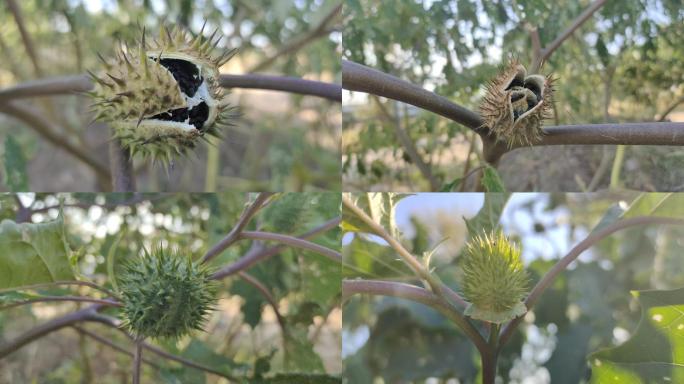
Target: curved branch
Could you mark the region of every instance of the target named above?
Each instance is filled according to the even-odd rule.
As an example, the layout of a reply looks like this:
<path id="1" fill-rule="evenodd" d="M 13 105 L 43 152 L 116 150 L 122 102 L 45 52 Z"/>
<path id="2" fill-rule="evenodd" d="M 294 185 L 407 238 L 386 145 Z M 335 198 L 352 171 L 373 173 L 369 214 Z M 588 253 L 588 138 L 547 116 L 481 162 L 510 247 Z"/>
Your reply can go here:
<path id="1" fill-rule="evenodd" d="M 566 30 L 562 32 L 559 36 L 542 50 L 542 54 L 540 58 L 540 64 L 544 61 L 568 38 L 601 7 L 602 7 L 606 0 L 596 0 L 579 15 Z"/>
<path id="2" fill-rule="evenodd" d="M 381 225 L 377 223 L 358 207 L 348 198 L 344 195 L 342 198 L 343 205 L 367 225 L 379 236 L 385 240 L 396 252 L 409 267 L 413 270 L 417 277 L 425 281 L 429 284 L 433 291 L 444 297 L 448 300 L 459 305 L 463 306 L 467 305 L 466 301 L 457 293 L 445 284 L 441 282 L 432 275 L 415 256 L 410 253 L 404 246 L 387 232 Z"/>
<path id="3" fill-rule="evenodd" d="M 337 84 L 314 81 L 291 77 L 254 74 L 245 74 L 243 75 L 221 75 L 219 79 L 219 83 L 222 87 L 270 90 L 281 91 L 305 95 L 316 96 L 342 103 L 341 86 Z"/>
<path id="4" fill-rule="evenodd" d="M 332 260 L 341 263 L 342 261 L 342 256 L 340 252 L 331 249 L 303 239 L 292 236 L 275 233 L 256 231 L 245 231 L 240 233 L 240 238 L 256 240 L 273 241 L 279 242 L 289 246 L 308 250 L 327 257 Z"/>
<path id="5" fill-rule="evenodd" d="M 236 377 L 222 372 L 184 358 L 179 356 L 174 355 L 160 348 L 145 342 L 141 342 L 142 347 L 164 358 L 175 361 L 187 366 L 203 371 L 237 382 L 242 382 Z M 123 329 L 120 326 L 119 322 L 115 319 L 105 315 L 95 314 L 99 322 L 115 329 L 127 336 L 130 340 L 135 341 L 135 338 Z"/>
<path id="6" fill-rule="evenodd" d="M 77 302 L 88 302 L 92 303 L 101 304 L 107 306 L 121 307 L 123 305 L 117 301 L 106 299 L 99 299 L 87 297 L 79 296 L 45 296 L 37 298 L 24 300 L 19 302 L 10 304 L 4 306 L 0 306 L 0 310 L 3 310 L 23 305 L 41 302 L 58 302 L 62 301 Z"/>
<path id="7" fill-rule="evenodd" d="M 16 338 L 1 345 L 0 346 L 0 359 L 1 359 L 14 352 L 29 343 L 61 328 L 85 321 L 103 322 L 103 320 L 96 312 L 104 307 L 102 304 L 96 304 L 81 310 L 59 317 L 31 329 Z"/>
<path id="8" fill-rule="evenodd" d="M 99 342 L 108 346 L 117 351 L 127 355 L 133 358 L 133 353 L 126 349 L 101 336 L 82 327 L 78 325 L 71 325 L 77 332 L 90 337 Z M 152 361 L 147 358 L 143 357 L 142 361 L 158 369 L 161 368 L 159 365 Z"/>
<path id="9" fill-rule="evenodd" d="M 218 255 L 239 239 L 239 235 L 244 228 L 250 221 L 253 216 L 262 208 L 264 204 L 274 193 L 262 192 L 256 198 L 242 213 L 237 222 L 226 236 L 210 249 L 201 260 L 201 264 L 207 262 Z"/>
<path id="10" fill-rule="evenodd" d="M 285 249 L 285 244 L 268 248 L 253 247 L 242 257 L 233 263 L 224 267 L 212 275 L 210 279 L 221 279 L 247 269 L 257 263 L 265 260 L 277 254 Z M 341 221 L 341 217 L 336 217 L 309 231 L 298 237 L 302 239 L 308 239 L 338 226 Z"/>
<path id="11" fill-rule="evenodd" d="M 73 285 L 84 286 L 98 290 L 111 296 L 118 299 L 118 296 L 114 292 L 96 284 L 91 282 L 74 280 L 75 281 L 56 281 L 48 283 L 44 283 L 34 284 L 23 286 L 11 288 L 0 289 L 0 293 L 22 290 L 35 289 L 39 288 L 56 286 L 61 285 Z"/>
<path id="12" fill-rule="evenodd" d="M 321 97 L 335 101 L 341 102 L 341 86 L 336 84 L 300 79 L 301 78 L 255 74 L 246 74 L 244 75 L 220 75 L 219 82 L 222 87 L 274 90 Z M 51 77 L 23 83 L 0 90 L 0 101 L 23 98 L 69 94 L 78 94 L 92 90 L 93 84 L 88 75 L 70 75 L 72 76 Z"/>
<path id="13" fill-rule="evenodd" d="M 25 123 L 56 146 L 64 149 L 73 156 L 91 168 L 98 174 L 109 179 L 110 173 L 106 166 L 100 163 L 82 148 L 74 144 L 59 133 L 60 129 L 32 108 L 24 105 L 12 102 L 0 103 L 0 112 L 3 112 Z"/>
<path id="14" fill-rule="evenodd" d="M 342 88 L 352 91 L 358 91 L 388 98 L 410 104 L 433 112 L 464 125 L 481 134 L 486 133 L 486 129 L 481 128 L 484 123 L 478 114 L 443 97 L 396 77 L 354 62 L 342 60 Z"/>
<path id="15" fill-rule="evenodd" d="M 421 303 L 438 311 L 458 325 L 463 331 L 473 342 L 481 353 L 485 353 L 489 350 L 489 346 L 482 336 L 477 330 L 463 315 L 450 305 L 446 301 L 428 290 L 413 285 L 395 282 L 368 280 L 342 280 L 342 286 L 343 300 L 354 294 L 365 294 L 398 297 Z"/>
<path id="16" fill-rule="evenodd" d="M 578 258 L 583 252 L 591 247 L 604 238 L 618 231 L 629 227 L 654 224 L 673 225 L 684 225 L 684 220 L 664 217 L 653 217 L 643 216 L 624 219 L 607 226 L 592 233 L 570 250 L 570 252 L 556 263 L 535 286 L 524 303 L 530 311 L 534 305 L 546 289 L 553 283 L 557 276 L 567 268 L 569 264 Z M 502 332 L 499 345 L 502 346 L 507 342 L 523 318 L 523 315 L 509 322 Z"/>

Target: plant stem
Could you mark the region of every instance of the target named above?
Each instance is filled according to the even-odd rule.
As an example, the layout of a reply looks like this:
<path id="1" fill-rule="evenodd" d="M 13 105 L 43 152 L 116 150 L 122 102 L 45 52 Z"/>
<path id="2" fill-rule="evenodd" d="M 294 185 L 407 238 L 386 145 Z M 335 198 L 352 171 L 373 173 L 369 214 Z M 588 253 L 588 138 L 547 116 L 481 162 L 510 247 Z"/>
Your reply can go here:
<path id="1" fill-rule="evenodd" d="M 135 339 L 135 347 L 133 357 L 133 369 L 132 384 L 140 384 L 140 375 L 142 359 L 143 343 L 143 339 Z"/>
<path id="2" fill-rule="evenodd" d="M 625 145 L 619 145 L 616 150 L 613 164 L 611 172 L 610 183 L 610 189 L 614 190 L 620 187 L 620 175 L 623 163 L 625 152 Z"/>
<path id="3" fill-rule="evenodd" d="M 237 222 L 226 236 L 208 251 L 201 260 L 201 263 L 205 263 L 217 256 L 231 245 L 238 240 L 241 232 L 249 223 L 251 219 L 263 206 L 266 202 L 274 193 L 261 192 L 251 204 L 245 208 Z"/>
<path id="4" fill-rule="evenodd" d="M 219 85 L 226 88 L 238 88 L 272 90 L 320 97 L 341 103 L 341 85 L 291 77 L 255 74 L 247 74 L 243 75 L 219 75 Z M 66 94 L 74 95 L 92 90 L 93 84 L 89 77 L 85 74 L 45 78 L 18 84 L 9 88 L 0 89 L 0 101 L 22 98 Z"/>
<path id="5" fill-rule="evenodd" d="M 240 233 L 240 238 L 256 240 L 275 241 L 297 248 L 305 249 L 325 256 L 334 261 L 341 263 L 342 261 L 342 256 L 340 252 L 331 249 L 303 239 L 292 236 L 275 233 L 256 231 L 245 231 Z"/>
<path id="6" fill-rule="evenodd" d="M 490 348 L 487 343 L 477 330 L 453 305 L 443 298 L 423 288 L 408 284 L 395 282 L 368 280 L 343 280 L 342 285 L 342 290 L 343 298 L 347 298 L 352 295 L 357 294 L 365 294 L 398 297 L 417 302 L 428 306 L 443 314 L 461 329 L 468 338 L 474 343 L 478 350 L 482 354 L 488 353 Z"/>
<path id="7" fill-rule="evenodd" d="M 240 271 L 248 269 L 253 265 L 269 258 L 277 254 L 287 247 L 283 245 L 273 247 L 265 248 L 254 246 L 242 257 L 233 263 L 222 268 L 211 276 L 211 279 L 221 279 L 239 272 Z M 338 226 L 341 220 L 341 217 L 336 217 L 301 235 L 299 238 L 303 239 L 307 239 L 332 229 Z"/>

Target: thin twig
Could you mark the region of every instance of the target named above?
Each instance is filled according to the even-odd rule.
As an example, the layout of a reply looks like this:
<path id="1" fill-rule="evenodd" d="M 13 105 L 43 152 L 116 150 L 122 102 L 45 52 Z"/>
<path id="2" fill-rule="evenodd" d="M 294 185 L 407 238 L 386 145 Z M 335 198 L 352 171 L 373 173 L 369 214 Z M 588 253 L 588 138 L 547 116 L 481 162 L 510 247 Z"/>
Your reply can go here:
<path id="1" fill-rule="evenodd" d="M 542 50 L 543 54 L 542 54 L 540 62 L 547 60 L 554 51 L 568 38 L 601 7 L 602 7 L 607 0 L 597 0 L 588 7 L 573 21 L 569 27 L 565 30 L 553 41 Z"/>
<path id="2" fill-rule="evenodd" d="M 34 303 L 43 302 L 58 302 L 62 301 L 77 302 L 86 302 L 102 304 L 108 306 L 120 307 L 123 305 L 115 300 L 105 299 L 99 299 L 87 297 L 79 296 L 43 296 L 38 298 L 23 300 L 19 302 L 8 304 L 9 305 L 0 306 L 0 310 L 3 310 L 15 307 Z"/>
<path id="3" fill-rule="evenodd" d="M 627 228 L 636 226 L 656 224 L 667 225 L 684 225 L 684 220 L 674 218 L 642 216 L 625 219 L 620 220 L 614 223 L 592 233 L 574 247 L 549 270 L 544 276 L 535 286 L 526 300 L 525 304 L 528 310 L 532 309 L 534 305 L 543 293 L 554 281 L 559 274 L 563 271 L 586 250 L 590 248 L 604 238 L 620 230 Z M 501 333 L 500 346 L 503 346 L 509 339 L 523 318 L 522 315 L 508 323 Z"/>
<path id="4" fill-rule="evenodd" d="M 239 239 L 240 234 L 244 228 L 248 225 L 253 216 L 262 208 L 265 203 L 273 194 L 268 192 L 261 192 L 252 203 L 247 206 L 242 213 L 237 222 L 226 236 L 216 244 L 205 254 L 201 260 L 201 263 L 205 263 L 217 256 Z"/>
<path id="5" fill-rule="evenodd" d="M 8 7 L 14 18 L 20 33 L 23 42 L 30 59 L 35 71 L 36 75 L 42 77 L 43 73 L 42 69 L 35 50 L 33 42 L 29 34 L 26 29 L 21 10 L 14 0 L 6 0 Z"/>
<path id="6" fill-rule="evenodd" d="M 259 262 L 261 262 L 279 253 L 288 247 L 281 245 L 273 247 L 265 248 L 254 245 L 243 257 L 242 257 L 231 264 L 222 268 L 211 276 L 212 279 L 221 279 L 247 269 Z M 338 226 L 341 221 L 341 217 L 336 217 L 305 233 L 298 237 L 301 239 L 308 239 Z"/>
<path id="7" fill-rule="evenodd" d="M 223 377 L 232 381 L 241 382 L 237 377 L 214 369 L 170 353 L 162 349 L 142 341 L 142 347 L 154 353 L 167 359 L 175 361 L 187 366 L 219 376 Z M 101 315 L 98 314 L 99 322 L 115 329 L 127 336 L 130 340 L 135 341 L 135 337 L 130 334 L 120 327 L 120 322 L 112 317 Z"/>
<path id="8" fill-rule="evenodd" d="M 77 323 L 86 321 L 103 322 L 103 320 L 96 312 L 105 306 L 101 304 L 95 304 L 88 307 L 51 320 L 41 325 L 34 327 L 12 340 L 6 342 L 0 345 L 0 359 L 18 350 L 25 345 L 52 332 Z"/>
<path id="9" fill-rule="evenodd" d="M 81 334 L 85 335 L 119 352 L 127 355 L 133 357 L 133 353 L 125 348 L 119 345 L 114 343 L 108 339 L 101 336 L 95 333 L 90 331 L 83 327 L 78 325 L 73 325 L 71 326 Z M 141 358 L 143 362 L 158 369 L 161 368 L 158 364 L 144 357 Z"/>
<path id="10" fill-rule="evenodd" d="M 85 281 L 79 281 L 76 280 L 72 281 L 56 281 L 48 283 L 44 283 L 34 284 L 24 286 L 0 289 L 0 294 L 7 292 L 22 290 L 36 289 L 40 288 L 56 286 L 63 285 L 73 285 L 84 286 L 92 288 L 100 291 L 108 295 L 118 299 L 118 296 L 113 292 L 101 286 L 91 282 Z"/>
<path id="11" fill-rule="evenodd" d="M 282 234 L 256 231 L 244 231 L 240 233 L 240 238 L 247 239 L 269 241 L 274 241 L 282 243 L 292 247 L 304 249 L 314 252 L 327 257 L 332 260 L 341 263 L 342 261 L 342 256 L 340 252 L 331 249 L 303 239 L 292 236 Z"/>
<path id="12" fill-rule="evenodd" d="M 258 290 L 261 294 L 266 300 L 272 308 L 275 314 L 276 314 L 277 320 L 281 328 L 284 340 L 286 337 L 286 322 L 279 309 L 277 302 L 271 293 L 266 286 L 257 279 L 244 271 L 237 272 L 241 278 Z"/>
<path id="13" fill-rule="evenodd" d="M 309 43 L 329 33 L 327 30 L 327 25 L 340 13 L 342 6 L 342 2 L 336 6 L 322 18 L 320 22 L 305 34 L 288 43 L 281 45 L 277 52 L 267 58 L 253 67 L 247 72 L 258 72 L 267 68 L 276 61 L 279 57 L 292 54 L 296 52 Z"/>
<path id="14" fill-rule="evenodd" d="M 343 299 L 355 294 L 366 294 L 398 297 L 414 301 L 428 306 L 436 310 L 444 315 L 460 327 L 463 331 L 473 342 L 481 353 L 489 349 L 487 344 L 483 337 L 477 330 L 461 313 L 457 311 L 443 299 L 439 296 L 425 289 L 412 285 L 402 283 L 385 281 L 365 280 L 343 280 L 342 285 Z"/>
<path id="15" fill-rule="evenodd" d="M 61 129 L 45 118 L 35 109 L 25 105 L 14 102 L 0 103 L 0 112 L 3 112 L 25 123 L 46 139 L 57 147 L 65 150 L 70 154 L 88 166 L 101 177 L 110 178 L 109 170 L 89 153 L 82 148 L 73 144 L 59 133 Z"/>
<path id="16" fill-rule="evenodd" d="M 377 96 L 373 96 L 373 98 L 383 115 L 394 127 L 397 138 L 413 163 L 415 164 L 425 179 L 429 182 L 432 191 L 438 190 L 439 185 L 437 179 L 435 178 L 429 165 L 423 160 L 408 133 L 402 126 L 398 116 L 392 116 L 381 102 Z"/>

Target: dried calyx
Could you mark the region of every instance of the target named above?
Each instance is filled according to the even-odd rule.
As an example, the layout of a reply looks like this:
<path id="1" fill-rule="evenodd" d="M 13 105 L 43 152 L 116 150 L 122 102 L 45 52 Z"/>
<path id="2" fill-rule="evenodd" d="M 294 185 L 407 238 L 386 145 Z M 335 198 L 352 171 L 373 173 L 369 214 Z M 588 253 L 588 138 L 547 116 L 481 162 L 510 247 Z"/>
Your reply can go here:
<path id="1" fill-rule="evenodd" d="M 505 142 L 509 147 L 531 145 L 539 141 L 543 133 L 541 126 L 542 120 L 551 118 L 553 98 L 552 77 L 533 74 L 528 76 L 525 68 L 516 60 L 511 60 L 503 70 L 487 85 L 486 94 L 480 106 L 480 113 L 484 121 L 484 125 L 488 127 L 493 135 L 499 140 Z"/>
<path id="2" fill-rule="evenodd" d="M 223 90 L 218 83 L 219 68 L 231 58 L 236 50 L 227 50 L 216 56 L 212 55 L 221 39 L 216 37 L 216 31 L 209 37 L 204 37 L 201 30 L 197 37 L 191 38 L 187 32 L 179 28 L 169 30 L 162 25 L 159 38 L 148 41 L 144 29 L 137 49 L 133 50 L 124 44 L 111 62 L 101 58 L 105 66 L 105 73 L 98 75 L 90 73 L 97 86 L 90 94 L 95 100 L 93 107 L 97 119 L 110 123 L 114 130 L 114 135 L 134 154 L 167 164 L 177 156 L 185 154 L 207 135 L 218 136 L 218 127 L 231 124 L 234 111 L 223 100 Z"/>

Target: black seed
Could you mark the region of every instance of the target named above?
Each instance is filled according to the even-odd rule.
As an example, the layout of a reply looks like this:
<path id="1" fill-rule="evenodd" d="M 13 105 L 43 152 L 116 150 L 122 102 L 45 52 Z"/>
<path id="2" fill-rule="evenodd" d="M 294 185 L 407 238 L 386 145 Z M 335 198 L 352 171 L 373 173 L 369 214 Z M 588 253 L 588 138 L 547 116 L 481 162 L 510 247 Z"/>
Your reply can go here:
<path id="1" fill-rule="evenodd" d="M 518 92 L 511 94 L 511 101 L 513 102 L 517 101 L 521 99 L 525 96 L 524 93 L 516 93 Z"/>
<path id="2" fill-rule="evenodd" d="M 199 71 L 196 65 L 188 61 L 178 59 L 162 58 L 159 63 L 172 73 L 173 77 L 178 83 L 182 92 L 189 97 L 193 97 L 204 79 L 199 75 Z M 153 60 L 157 61 L 156 56 Z"/>
<path id="3" fill-rule="evenodd" d="M 152 116 L 151 119 L 157 119 L 161 120 L 170 121 L 183 122 L 188 119 L 188 108 L 177 108 L 179 109 L 174 109 Z"/>
<path id="4" fill-rule="evenodd" d="M 190 124 L 194 125 L 198 130 L 202 130 L 205 121 L 208 119 L 209 109 L 206 103 L 202 102 L 194 107 L 189 111 Z"/>
<path id="5" fill-rule="evenodd" d="M 537 100 L 541 100 L 541 90 L 537 85 L 536 83 L 529 81 L 530 82 L 525 82 L 524 87 L 531 90 L 535 95 L 537 99 Z"/>

